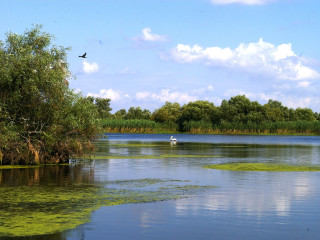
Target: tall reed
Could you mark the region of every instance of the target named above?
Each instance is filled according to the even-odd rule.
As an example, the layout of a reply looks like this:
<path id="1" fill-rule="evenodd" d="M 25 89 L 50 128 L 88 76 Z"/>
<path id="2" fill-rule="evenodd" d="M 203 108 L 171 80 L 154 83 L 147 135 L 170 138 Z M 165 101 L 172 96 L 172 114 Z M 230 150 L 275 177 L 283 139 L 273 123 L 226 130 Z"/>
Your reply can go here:
<path id="1" fill-rule="evenodd" d="M 231 122 L 223 121 L 218 124 L 212 124 L 211 122 L 203 121 L 190 121 L 182 124 L 182 132 L 194 134 L 273 134 L 292 135 L 297 134 L 316 135 L 320 135 L 320 121 L 291 121 L 267 122 L 267 121 L 259 123 L 250 122 L 246 123 L 238 122 Z M 167 123 L 160 123 L 150 120 L 137 119 L 127 120 L 105 119 L 100 122 L 102 126 L 107 132 L 130 133 L 169 133 L 178 132 L 179 126 L 178 124 L 173 122 Z"/>

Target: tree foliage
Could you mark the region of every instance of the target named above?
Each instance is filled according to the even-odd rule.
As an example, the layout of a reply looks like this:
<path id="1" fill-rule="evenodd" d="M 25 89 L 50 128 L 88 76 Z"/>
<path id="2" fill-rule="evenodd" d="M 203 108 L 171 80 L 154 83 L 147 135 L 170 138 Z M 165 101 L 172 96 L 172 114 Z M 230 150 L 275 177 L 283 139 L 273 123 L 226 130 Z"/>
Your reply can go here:
<path id="1" fill-rule="evenodd" d="M 200 101 L 190 102 L 181 106 L 177 103 L 166 102 L 163 106 L 155 110 L 151 116 L 151 120 L 161 124 L 161 131 L 179 131 L 193 133 L 228 133 L 232 134 L 241 133 L 268 133 L 275 134 L 277 133 L 284 134 L 288 133 L 293 134 L 297 133 L 314 134 L 320 134 L 320 117 L 319 113 L 314 113 L 310 108 L 300 108 L 294 109 L 283 106 L 281 102 L 270 99 L 266 104 L 262 105 L 256 101 L 252 101 L 244 95 L 240 95 L 229 98 L 229 100 L 223 100 L 220 106 L 216 106 L 212 103 L 208 101 Z M 141 119 L 141 110 L 138 106 L 137 108 L 131 107 L 127 113 L 125 109 L 121 109 L 111 117 L 115 119 Z"/>
<path id="2" fill-rule="evenodd" d="M 149 110 L 145 109 L 143 110 L 139 107 L 130 107 L 128 111 L 125 116 L 125 119 L 150 119 L 151 115 L 151 112 Z"/>
<path id="3" fill-rule="evenodd" d="M 110 103 L 111 99 L 105 98 L 96 98 L 95 100 L 95 104 L 97 107 L 98 113 L 100 118 L 109 118 L 111 117 L 111 113 L 109 112 L 113 109 L 110 107 Z"/>
<path id="4" fill-rule="evenodd" d="M 0 42 L 0 143 L 0 155 L 1 163 L 34 163 L 63 162 L 68 161 L 71 155 L 82 153 L 84 149 L 90 148 L 90 142 L 99 131 L 96 125 L 97 109 L 89 99 L 85 98 L 69 89 L 68 82 L 71 77 L 68 67 L 66 56 L 67 48 L 52 45 L 53 36 L 42 31 L 40 26 L 35 26 L 32 30 L 27 30 L 21 35 L 8 32 L 6 42 Z"/>
<path id="5" fill-rule="evenodd" d="M 178 121 L 178 120 L 181 116 L 181 108 L 180 104 L 175 102 L 175 103 L 166 102 L 161 108 L 155 110 L 152 115 L 152 119 L 156 121 L 156 122 L 167 123 L 173 123 Z"/>

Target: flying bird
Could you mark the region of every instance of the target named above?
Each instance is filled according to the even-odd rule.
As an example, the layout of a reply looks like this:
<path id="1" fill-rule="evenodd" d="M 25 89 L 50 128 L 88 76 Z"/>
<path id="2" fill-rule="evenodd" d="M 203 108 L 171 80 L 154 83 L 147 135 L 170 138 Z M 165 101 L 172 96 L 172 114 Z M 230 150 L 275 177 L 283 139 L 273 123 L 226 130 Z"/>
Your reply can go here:
<path id="1" fill-rule="evenodd" d="M 78 57 L 85 58 L 86 58 L 86 53 L 85 53 L 81 56 Z"/>

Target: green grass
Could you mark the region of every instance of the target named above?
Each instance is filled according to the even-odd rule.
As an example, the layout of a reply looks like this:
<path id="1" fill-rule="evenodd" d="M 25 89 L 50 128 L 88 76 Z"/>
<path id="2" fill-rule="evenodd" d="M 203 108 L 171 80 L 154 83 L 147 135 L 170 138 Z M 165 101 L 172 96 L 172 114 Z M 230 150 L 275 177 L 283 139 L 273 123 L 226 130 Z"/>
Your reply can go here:
<path id="1" fill-rule="evenodd" d="M 320 171 L 320 167 L 312 166 L 296 165 L 278 164 L 256 163 L 227 163 L 223 164 L 218 164 L 208 165 L 204 168 L 221 170 L 240 171 L 263 171 L 282 172 L 288 172 L 309 171 Z"/>
<path id="2" fill-rule="evenodd" d="M 177 180 L 149 179 L 109 181 L 100 185 L 88 184 L 77 184 L 70 186 L 42 186 L 0 187 L 0 237 L 21 237 L 60 233 L 60 232 L 77 227 L 79 225 L 90 221 L 90 216 L 92 212 L 102 206 L 108 206 L 132 203 L 141 203 L 175 199 L 186 197 L 197 191 L 215 187 L 213 186 L 206 186 L 190 185 L 189 182 Z"/>

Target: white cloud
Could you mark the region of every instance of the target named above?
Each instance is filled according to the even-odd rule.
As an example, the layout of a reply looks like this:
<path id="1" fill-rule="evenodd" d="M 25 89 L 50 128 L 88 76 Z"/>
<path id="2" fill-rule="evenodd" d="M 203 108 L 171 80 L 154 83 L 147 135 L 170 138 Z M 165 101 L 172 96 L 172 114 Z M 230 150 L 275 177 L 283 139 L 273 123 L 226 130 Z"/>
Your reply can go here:
<path id="1" fill-rule="evenodd" d="M 162 42 L 167 41 L 167 40 L 166 36 L 153 33 L 151 33 L 151 29 L 147 27 L 147 28 L 142 29 L 142 35 L 135 38 L 133 39 L 136 40 L 144 42 Z"/>
<path id="2" fill-rule="evenodd" d="M 275 0 L 211 0 L 211 3 L 214 4 L 222 5 L 231 4 L 236 4 L 253 5 L 263 5 L 269 3 L 277 1 Z"/>
<path id="3" fill-rule="evenodd" d="M 156 100 L 161 102 L 165 102 L 167 101 L 171 102 L 186 103 L 192 101 L 196 101 L 197 99 L 197 97 L 196 96 L 192 96 L 187 93 L 179 92 L 178 91 L 172 92 L 171 93 L 169 89 L 164 89 L 159 92 L 161 93 L 155 93 L 147 91 L 137 92 L 136 94 L 136 98 L 139 100 Z"/>
<path id="4" fill-rule="evenodd" d="M 88 62 L 84 60 L 82 63 L 83 63 L 83 71 L 86 73 L 93 73 L 98 71 L 99 69 L 99 65 L 96 63 L 95 62 L 91 63 Z"/>
<path id="5" fill-rule="evenodd" d="M 101 89 L 99 93 L 98 94 L 90 93 L 90 92 L 86 95 L 88 96 L 104 98 L 108 98 L 114 101 L 120 100 L 121 98 L 121 93 L 118 91 L 111 89 Z M 128 95 L 125 95 L 125 97 L 128 97 Z"/>
<path id="6" fill-rule="evenodd" d="M 224 95 L 226 100 L 229 98 L 239 95 L 244 95 L 252 101 L 256 101 L 260 103 L 260 104 L 264 104 L 268 102 L 268 100 L 277 100 L 283 103 L 282 100 L 283 100 L 285 96 L 279 92 L 264 93 L 262 92 L 250 92 L 244 91 L 240 89 L 230 89 L 226 91 L 225 91 Z M 282 104 L 285 106 L 287 105 Z"/>
<path id="7" fill-rule="evenodd" d="M 302 87 L 305 88 L 307 87 L 312 83 L 308 81 L 300 81 L 302 82 L 298 82 L 298 87 Z"/>
<path id="8" fill-rule="evenodd" d="M 146 99 L 151 96 L 152 93 L 148 91 L 144 91 L 140 92 L 138 92 L 136 93 L 136 97 L 139 101 L 140 100 Z"/>
<path id="9" fill-rule="evenodd" d="M 320 75 L 317 71 L 306 65 L 307 64 L 307 60 L 298 56 L 293 52 L 291 44 L 283 44 L 276 46 L 270 43 L 264 41 L 261 37 L 257 43 L 242 43 L 235 49 L 228 48 L 212 47 L 204 48 L 198 45 L 191 46 L 182 44 L 178 44 L 175 48 L 170 51 L 170 57 L 174 60 L 181 63 L 202 62 L 209 66 L 219 67 L 239 71 L 244 71 L 253 74 L 260 74 L 274 77 L 274 78 L 290 80 L 299 80 L 319 78 Z"/>
<path id="10" fill-rule="evenodd" d="M 212 91 L 213 91 L 213 87 L 214 86 L 210 85 L 208 87 L 207 85 L 207 90 Z"/>
<path id="11" fill-rule="evenodd" d="M 192 90 L 191 93 L 198 95 L 204 94 L 210 92 L 212 92 L 214 89 L 212 85 L 208 85 L 208 86 L 204 88 L 196 89 Z"/>
<path id="12" fill-rule="evenodd" d="M 281 101 L 283 105 L 289 107 L 289 108 L 293 108 L 295 109 L 299 107 L 302 108 L 309 108 L 312 100 L 310 97 L 304 97 L 290 96 L 288 96 L 283 97 L 282 101 Z"/>

